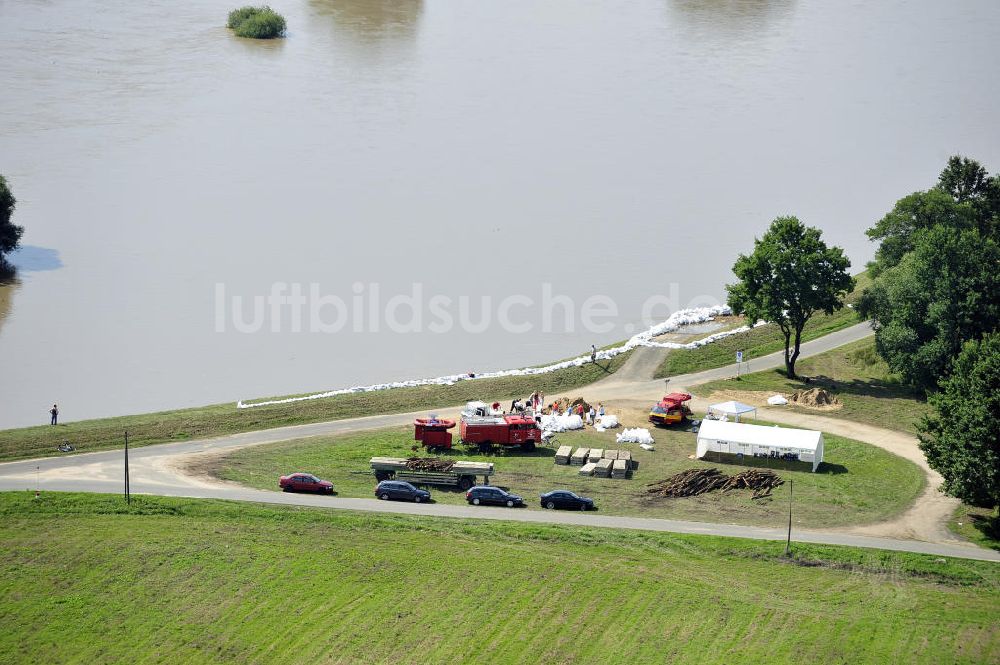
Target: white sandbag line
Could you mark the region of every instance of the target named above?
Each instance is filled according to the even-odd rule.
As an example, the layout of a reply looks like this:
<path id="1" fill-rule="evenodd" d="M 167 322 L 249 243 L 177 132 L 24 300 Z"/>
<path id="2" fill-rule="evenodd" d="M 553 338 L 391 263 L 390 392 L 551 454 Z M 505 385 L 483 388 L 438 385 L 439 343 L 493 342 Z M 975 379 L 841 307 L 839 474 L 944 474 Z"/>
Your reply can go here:
<path id="1" fill-rule="evenodd" d="M 288 398 L 255 402 L 238 401 L 236 406 L 240 409 L 283 404 L 327 398 L 342 395 L 430 385 L 452 385 L 460 381 L 475 380 L 513 376 L 524 376 L 544 374 L 572 367 L 579 367 L 591 362 L 590 354 L 546 366 L 504 370 L 479 374 L 472 378 L 467 374 L 461 374 L 352 387 L 308 395 Z M 597 351 L 596 359 L 607 360 L 639 346 L 653 346 L 676 349 L 693 349 L 729 336 L 747 331 L 750 327 L 744 326 L 733 330 L 721 332 L 691 343 L 681 344 L 652 342 L 652 337 L 675 331 L 682 326 L 707 322 L 718 316 L 732 314 L 729 306 L 714 306 L 681 310 L 671 315 L 667 320 L 633 336 L 623 346 Z"/>

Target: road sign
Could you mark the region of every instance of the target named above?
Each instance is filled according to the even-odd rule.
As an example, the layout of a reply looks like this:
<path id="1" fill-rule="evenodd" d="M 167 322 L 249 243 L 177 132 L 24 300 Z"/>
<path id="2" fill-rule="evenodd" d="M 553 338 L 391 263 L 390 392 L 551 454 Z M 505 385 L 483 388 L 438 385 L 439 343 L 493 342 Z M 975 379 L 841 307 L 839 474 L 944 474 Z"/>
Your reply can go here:
<path id="1" fill-rule="evenodd" d="M 736 354 L 736 362 L 738 363 L 742 363 L 743 361 L 743 351 L 737 351 Z"/>

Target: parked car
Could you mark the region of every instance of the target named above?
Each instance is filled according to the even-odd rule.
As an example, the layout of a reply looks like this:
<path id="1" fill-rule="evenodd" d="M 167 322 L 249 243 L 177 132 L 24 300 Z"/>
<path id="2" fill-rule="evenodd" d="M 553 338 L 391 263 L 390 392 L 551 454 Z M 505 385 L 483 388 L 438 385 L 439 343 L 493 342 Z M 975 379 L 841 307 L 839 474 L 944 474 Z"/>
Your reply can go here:
<path id="1" fill-rule="evenodd" d="M 567 509 L 588 510 L 596 509 L 595 503 L 592 499 L 580 496 L 570 491 L 564 490 L 556 490 L 540 495 L 540 502 L 542 507 L 548 509 L 563 508 Z"/>
<path id="2" fill-rule="evenodd" d="M 417 488 L 408 482 L 387 480 L 378 483 L 375 489 L 375 495 L 382 500 L 408 500 L 416 503 L 430 501 L 431 497 L 430 492 Z"/>
<path id="3" fill-rule="evenodd" d="M 524 504 L 522 497 L 505 491 L 497 487 L 487 486 L 476 486 L 466 491 L 466 500 L 473 505 L 503 505 L 508 507 L 523 506 Z"/>
<path id="4" fill-rule="evenodd" d="M 311 474 L 299 472 L 279 477 L 279 487 L 285 491 L 308 491 L 320 493 L 333 493 L 333 484 L 327 480 L 322 480 Z"/>

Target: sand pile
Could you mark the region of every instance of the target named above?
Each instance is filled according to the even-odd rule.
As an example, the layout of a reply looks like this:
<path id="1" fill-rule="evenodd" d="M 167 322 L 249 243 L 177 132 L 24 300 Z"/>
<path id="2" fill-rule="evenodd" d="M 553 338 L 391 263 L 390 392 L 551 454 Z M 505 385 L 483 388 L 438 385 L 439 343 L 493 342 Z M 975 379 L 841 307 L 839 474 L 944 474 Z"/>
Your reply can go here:
<path id="1" fill-rule="evenodd" d="M 790 401 L 796 404 L 804 406 L 839 406 L 840 402 L 838 398 L 832 395 L 823 388 L 812 388 L 805 390 L 797 391 L 790 397 Z"/>

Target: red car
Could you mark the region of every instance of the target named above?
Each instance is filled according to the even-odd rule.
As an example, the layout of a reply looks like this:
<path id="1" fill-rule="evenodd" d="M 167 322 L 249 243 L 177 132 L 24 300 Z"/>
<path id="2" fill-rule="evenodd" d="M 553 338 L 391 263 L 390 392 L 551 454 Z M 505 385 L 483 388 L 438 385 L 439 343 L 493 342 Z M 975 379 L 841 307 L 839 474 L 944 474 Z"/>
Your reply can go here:
<path id="1" fill-rule="evenodd" d="M 305 473 L 294 473 L 285 476 L 281 476 L 279 480 L 279 487 L 285 491 L 307 491 L 321 493 L 333 493 L 333 486 L 331 482 L 322 480 L 311 474 Z"/>

